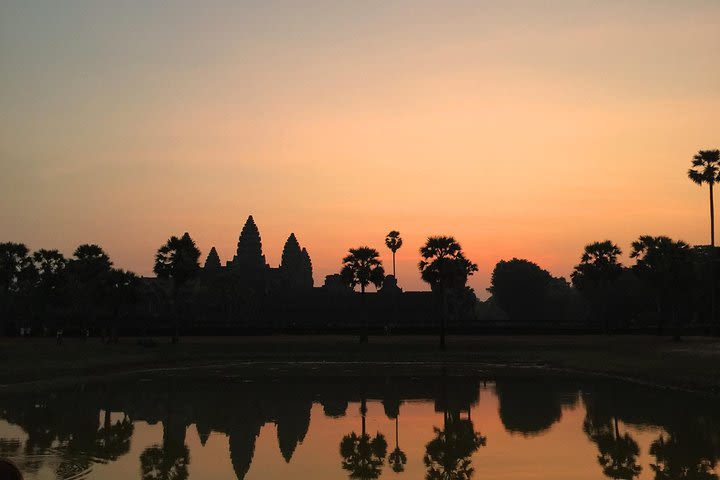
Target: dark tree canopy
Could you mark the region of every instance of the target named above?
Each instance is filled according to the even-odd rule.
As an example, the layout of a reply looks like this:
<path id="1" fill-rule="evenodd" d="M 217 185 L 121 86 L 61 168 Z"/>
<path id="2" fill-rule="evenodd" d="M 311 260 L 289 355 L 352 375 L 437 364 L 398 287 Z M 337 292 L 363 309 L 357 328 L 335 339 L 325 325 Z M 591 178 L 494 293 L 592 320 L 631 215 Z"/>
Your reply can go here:
<path id="1" fill-rule="evenodd" d="M 488 290 L 493 296 L 493 298 L 501 308 L 507 312 L 510 318 L 514 320 L 527 321 L 535 319 L 544 306 L 547 290 L 553 279 L 550 273 L 528 260 L 514 258 L 509 261 L 502 260 L 496 265 L 491 278 L 491 286 Z"/>
<path id="2" fill-rule="evenodd" d="M 428 238 L 425 244 L 420 249 L 420 253 L 423 259 L 418 264 L 422 279 L 431 286 L 432 291 L 456 288 L 463 288 L 467 281 L 468 277 L 477 271 L 477 265 L 465 258 L 461 245 L 451 236 L 434 236 Z"/>
<path id="3" fill-rule="evenodd" d="M 176 287 L 180 287 L 197 275 L 199 271 L 199 264 L 200 252 L 187 232 L 181 237 L 172 236 L 157 252 L 155 262 L 154 271 L 159 278 L 171 279 Z"/>
<path id="4" fill-rule="evenodd" d="M 365 246 L 349 249 L 349 254 L 343 258 L 343 266 L 341 272 L 341 276 L 345 284 L 353 288 L 359 285 L 363 294 L 367 286 L 372 283 L 377 288 L 381 287 L 385 276 L 381 261 L 379 259 L 379 253 L 376 249 Z"/>
<path id="5" fill-rule="evenodd" d="M 596 242 L 585 246 L 584 252 L 582 256 L 580 264 L 575 267 L 571 277 L 573 284 L 578 290 L 591 290 L 607 284 L 613 281 L 622 273 L 623 269 L 622 264 L 618 262 L 618 258 L 622 253 L 619 247 L 609 240 L 601 242 Z"/>
<path id="6" fill-rule="evenodd" d="M 688 171 L 688 176 L 690 180 L 699 185 L 706 184 L 712 185 L 717 182 L 720 174 L 720 150 L 716 149 L 714 150 L 701 150 L 692 158 L 692 166 Z"/>
<path id="7" fill-rule="evenodd" d="M 57 276 L 66 268 L 68 262 L 61 252 L 57 250 L 49 250 L 41 249 L 33 253 L 32 258 L 41 281 Z"/>
<path id="8" fill-rule="evenodd" d="M 74 253 L 74 258 L 70 260 L 68 267 L 72 282 L 81 294 L 94 295 L 98 295 L 103 288 L 113 264 L 108 256 L 100 246 L 93 244 L 85 244 L 79 246 Z"/>
<path id="9" fill-rule="evenodd" d="M 715 246 L 715 237 L 714 200 L 714 185 L 720 178 L 720 150 L 717 149 L 713 150 L 701 150 L 692 158 L 692 165 L 688 172 L 688 176 L 691 181 L 699 185 L 707 184 L 709 193 L 710 219 L 711 228 L 710 235 L 710 245 Z"/>
<path id="10" fill-rule="evenodd" d="M 25 245 L 20 243 L 7 242 L 5 243 L 0 243 L 0 293 L 18 292 L 26 281 L 34 275 L 34 266 L 28 250 Z"/>
<path id="11" fill-rule="evenodd" d="M 400 236 L 400 232 L 394 230 L 389 232 L 385 239 L 385 243 L 387 247 L 394 253 L 402 247 L 403 241 Z"/>
<path id="12" fill-rule="evenodd" d="M 689 286 L 689 280 L 692 275 L 692 266 L 691 261 L 692 253 L 688 244 L 682 241 L 674 241 L 668 237 L 664 236 L 653 237 L 645 234 L 632 243 L 632 249 L 630 257 L 637 260 L 635 270 L 657 288 L 668 288 Z"/>

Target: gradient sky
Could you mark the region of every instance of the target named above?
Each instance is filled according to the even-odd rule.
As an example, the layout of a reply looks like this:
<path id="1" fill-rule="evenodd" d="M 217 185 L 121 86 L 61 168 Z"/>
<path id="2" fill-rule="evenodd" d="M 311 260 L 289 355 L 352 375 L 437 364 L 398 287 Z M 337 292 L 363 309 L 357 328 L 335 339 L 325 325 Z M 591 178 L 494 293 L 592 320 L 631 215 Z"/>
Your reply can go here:
<path id="1" fill-rule="evenodd" d="M 338 269 L 347 248 L 367 244 L 379 249 L 390 270 L 390 256 L 382 241 L 390 229 L 400 230 L 406 242 L 398 254 L 398 278 L 405 289 L 424 288 L 417 272 L 418 248 L 428 234 L 453 234 L 481 269 L 470 282 L 482 296 L 494 264 L 501 259 L 530 258 L 556 275 L 568 276 L 585 243 L 610 238 L 626 250 L 639 234 L 666 234 L 694 244 L 708 242 L 708 194 L 685 178 L 691 157 L 700 148 L 720 148 L 720 4 L 717 0 L 433 1 L 414 0 L 204 1 L 0 0 L 0 241 L 22 241 L 32 248 L 59 248 L 68 255 L 80 243 L 99 243 L 120 267 L 151 275 L 154 251 L 171 235 L 189 231 L 205 255 L 215 245 L 223 261 L 232 257 L 241 227 L 249 213 L 256 218 L 269 264 L 277 266 L 285 238 L 293 231 L 312 256 L 316 284 Z"/>

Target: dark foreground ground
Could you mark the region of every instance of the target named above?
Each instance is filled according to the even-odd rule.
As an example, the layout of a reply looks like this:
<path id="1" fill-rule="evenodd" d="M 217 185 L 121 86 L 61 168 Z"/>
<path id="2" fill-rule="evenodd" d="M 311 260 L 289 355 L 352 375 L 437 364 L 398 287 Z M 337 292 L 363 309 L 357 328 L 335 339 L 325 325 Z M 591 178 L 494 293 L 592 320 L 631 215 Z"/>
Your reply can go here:
<path id="1" fill-rule="evenodd" d="M 37 387 L 62 382 L 73 382 L 87 378 L 158 369 L 194 367 L 213 365 L 238 365 L 252 374 L 261 375 L 272 364 L 312 364 L 324 362 L 330 368 L 351 364 L 362 369 L 391 369 L 409 373 L 428 365 L 453 369 L 467 369 L 511 365 L 614 376 L 664 386 L 720 394 L 720 338 L 690 337 L 676 343 L 666 337 L 644 336 L 476 336 L 450 337 L 446 352 L 439 351 L 435 336 L 405 336 L 371 337 L 369 345 L 359 345 L 357 337 L 345 336 L 189 337 L 182 338 L 179 345 L 171 345 L 168 338 L 155 338 L 156 346 L 142 346 L 135 338 L 123 338 L 118 344 L 104 345 L 95 337 L 84 342 L 76 338 L 66 338 L 61 346 L 53 338 L 42 339 L 0 338 L 0 390 Z"/>

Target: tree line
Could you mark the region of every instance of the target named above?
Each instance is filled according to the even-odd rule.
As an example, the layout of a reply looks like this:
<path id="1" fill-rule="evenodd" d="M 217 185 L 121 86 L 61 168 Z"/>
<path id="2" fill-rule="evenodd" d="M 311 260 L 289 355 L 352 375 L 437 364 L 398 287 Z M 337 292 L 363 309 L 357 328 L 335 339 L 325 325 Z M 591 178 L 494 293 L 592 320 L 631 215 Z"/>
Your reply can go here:
<path id="1" fill-rule="evenodd" d="M 716 325 L 716 301 L 718 252 L 714 245 L 714 211 L 713 186 L 720 178 L 720 150 L 701 150 L 693 158 L 687 177 L 696 184 L 709 186 L 711 221 L 710 246 L 691 247 L 687 243 L 664 236 L 641 235 L 631 246 L 630 257 L 636 263 L 628 268 L 619 261 L 622 252 L 619 246 L 607 239 L 586 246 L 568 281 L 554 276 L 530 260 L 522 259 L 501 260 L 492 271 L 489 306 L 499 309 L 506 321 L 532 324 L 539 321 L 587 318 L 601 324 L 604 332 L 655 324 L 660 332 L 672 326 L 675 338 L 692 321 Z M 132 312 L 139 295 L 139 276 L 115 266 L 100 245 L 81 244 L 69 259 L 57 250 L 41 249 L 32 253 L 21 243 L 0 243 L 0 316 L 5 322 L 1 329 L 16 328 L 27 334 L 32 327 L 55 325 L 58 330 L 67 322 L 88 334 L 91 327 L 109 342 L 117 339 L 117 326 Z M 460 244 L 453 236 L 430 236 L 420 248 L 419 275 L 429 286 L 438 309 L 441 348 L 445 346 L 446 325 L 453 312 L 476 308 L 477 300 L 467 281 L 479 268 L 466 257 Z M 172 236 L 156 251 L 153 272 L 170 285 L 168 303 L 174 323 L 173 341 L 178 341 L 183 308 L 191 294 L 187 287 L 201 274 L 200 251 L 189 234 Z M 338 276 L 349 289 L 359 288 L 363 298 L 368 286 L 382 287 L 387 277 L 378 250 L 367 245 L 348 249 Z M 400 233 L 394 229 L 385 237 L 385 245 L 392 253 L 394 278 L 396 252 L 404 245 Z M 367 341 L 367 326 L 361 334 L 361 341 Z M 212 257 L 219 266 L 216 252 Z"/>

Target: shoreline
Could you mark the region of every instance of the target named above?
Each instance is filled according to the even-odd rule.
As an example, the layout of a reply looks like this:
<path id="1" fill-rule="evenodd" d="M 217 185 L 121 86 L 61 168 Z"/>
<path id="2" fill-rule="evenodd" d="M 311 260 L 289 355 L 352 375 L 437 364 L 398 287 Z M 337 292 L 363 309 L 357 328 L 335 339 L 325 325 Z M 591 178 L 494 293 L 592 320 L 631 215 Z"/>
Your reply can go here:
<path id="1" fill-rule="evenodd" d="M 35 390 L 105 380 L 127 376 L 212 368 L 240 370 L 248 376 L 265 375 L 278 369 L 323 369 L 318 374 L 341 370 L 343 375 L 348 375 L 348 367 L 362 371 L 364 366 L 374 366 L 376 371 L 417 375 L 422 371 L 454 368 L 456 372 L 532 372 L 607 378 L 649 386 L 716 396 L 720 394 L 720 340 L 706 337 L 690 337 L 678 343 L 664 337 L 646 336 L 585 336 L 451 337 L 447 351 L 441 352 L 436 346 L 437 338 L 428 336 L 371 337 L 369 345 L 361 345 L 351 336 L 269 336 L 265 337 L 186 337 L 177 345 L 171 345 L 168 339 L 156 338 L 156 347 L 141 347 L 136 338 L 126 338 L 113 345 L 104 345 L 97 339 L 66 339 L 63 345 L 55 345 L 54 339 L 0 339 L 0 394 L 21 390 Z"/>

